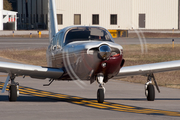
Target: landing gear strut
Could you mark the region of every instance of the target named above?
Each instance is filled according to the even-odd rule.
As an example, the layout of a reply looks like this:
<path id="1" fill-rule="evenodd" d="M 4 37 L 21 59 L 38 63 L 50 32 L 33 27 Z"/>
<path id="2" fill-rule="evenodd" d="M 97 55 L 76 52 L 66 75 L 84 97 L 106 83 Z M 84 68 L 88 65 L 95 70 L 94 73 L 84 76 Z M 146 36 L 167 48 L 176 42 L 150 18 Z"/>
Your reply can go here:
<path id="1" fill-rule="evenodd" d="M 155 75 L 151 74 L 149 75 L 148 76 L 147 83 L 145 85 L 145 94 L 147 98 L 148 101 L 154 101 L 155 99 L 155 92 L 154 87 L 152 83 L 152 79 L 151 81 L 152 77 L 155 84 L 156 88 L 160 94 L 160 91 L 154 76 Z"/>
<path id="2" fill-rule="evenodd" d="M 104 84 L 103 79 L 104 81 L 104 75 L 101 73 L 100 72 L 97 76 L 97 81 L 99 84 L 99 88 L 97 92 L 97 99 L 98 103 L 103 103 L 104 101 L 105 91 Z"/>

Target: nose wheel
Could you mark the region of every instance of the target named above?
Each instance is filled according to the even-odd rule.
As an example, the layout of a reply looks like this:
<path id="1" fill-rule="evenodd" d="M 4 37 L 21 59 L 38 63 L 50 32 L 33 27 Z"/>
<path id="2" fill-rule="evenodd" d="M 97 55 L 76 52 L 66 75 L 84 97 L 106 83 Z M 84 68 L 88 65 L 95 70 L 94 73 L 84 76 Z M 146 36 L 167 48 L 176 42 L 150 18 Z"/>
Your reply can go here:
<path id="1" fill-rule="evenodd" d="M 99 88 L 97 92 L 97 99 L 98 103 L 103 103 L 104 101 L 104 89 Z"/>
<path id="2" fill-rule="evenodd" d="M 104 81 L 104 75 L 101 73 L 100 72 L 97 76 L 97 81 L 99 84 L 99 89 L 97 91 L 97 99 L 98 103 L 103 103 L 104 102 L 105 92 L 104 84 L 103 79 Z"/>

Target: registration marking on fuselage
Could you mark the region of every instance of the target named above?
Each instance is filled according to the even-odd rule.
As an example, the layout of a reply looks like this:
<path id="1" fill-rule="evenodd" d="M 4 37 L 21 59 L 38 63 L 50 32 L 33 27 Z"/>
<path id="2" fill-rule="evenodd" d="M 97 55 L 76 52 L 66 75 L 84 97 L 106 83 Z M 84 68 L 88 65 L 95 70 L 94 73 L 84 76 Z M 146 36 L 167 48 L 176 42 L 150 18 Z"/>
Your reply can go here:
<path id="1" fill-rule="evenodd" d="M 39 97 L 43 97 L 57 100 L 64 101 L 74 104 L 83 106 L 88 107 L 90 107 L 98 109 L 109 110 L 122 112 L 135 113 L 141 114 L 154 115 L 169 116 L 180 117 L 180 112 L 170 111 L 154 109 L 152 109 L 140 107 L 126 105 L 115 103 L 109 102 L 99 103 L 95 100 L 88 99 L 75 96 L 73 96 L 57 93 L 50 92 L 36 89 L 28 87 L 20 86 L 19 85 L 19 90 L 20 94 L 29 95 Z M 5 83 L 0 82 L 0 89 L 2 89 L 4 84 Z M 9 88 L 9 86 L 7 86 L 6 90 L 10 89 Z"/>

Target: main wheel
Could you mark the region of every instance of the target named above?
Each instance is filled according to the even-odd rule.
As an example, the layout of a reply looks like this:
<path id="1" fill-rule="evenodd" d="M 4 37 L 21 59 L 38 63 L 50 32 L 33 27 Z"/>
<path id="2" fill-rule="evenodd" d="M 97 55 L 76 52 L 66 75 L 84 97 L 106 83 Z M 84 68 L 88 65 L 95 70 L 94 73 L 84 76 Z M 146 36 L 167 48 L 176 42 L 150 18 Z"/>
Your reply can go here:
<path id="1" fill-rule="evenodd" d="M 155 93 L 154 86 L 151 84 L 150 83 L 147 87 L 146 94 L 147 100 L 150 101 L 154 101 L 155 99 Z"/>
<path id="2" fill-rule="evenodd" d="M 9 101 L 16 101 L 17 99 L 17 89 L 16 85 L 11 85 L 9 88 Z"/>
<path id="3" fill-rule="evenodd" d="M 98 103 L 103 103 L 104 101 L 104 90 L 102 89 L 98 89 L 97 94 L 97 99 Z"/>

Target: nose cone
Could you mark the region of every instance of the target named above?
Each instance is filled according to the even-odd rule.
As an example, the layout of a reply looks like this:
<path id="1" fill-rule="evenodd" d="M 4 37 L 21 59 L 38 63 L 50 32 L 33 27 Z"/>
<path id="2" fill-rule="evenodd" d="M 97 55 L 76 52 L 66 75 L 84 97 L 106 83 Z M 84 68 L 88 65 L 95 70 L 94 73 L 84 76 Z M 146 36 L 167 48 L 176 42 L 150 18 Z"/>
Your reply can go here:
<path id="1" fill-rule="evenodd" d="M 104 60 L 109 58 L 111 54 L 111 50 L 109 46 L 107 45 L 103 45 L 99 47 L 99 55 L 101 59 L 105 59 Z"/>

